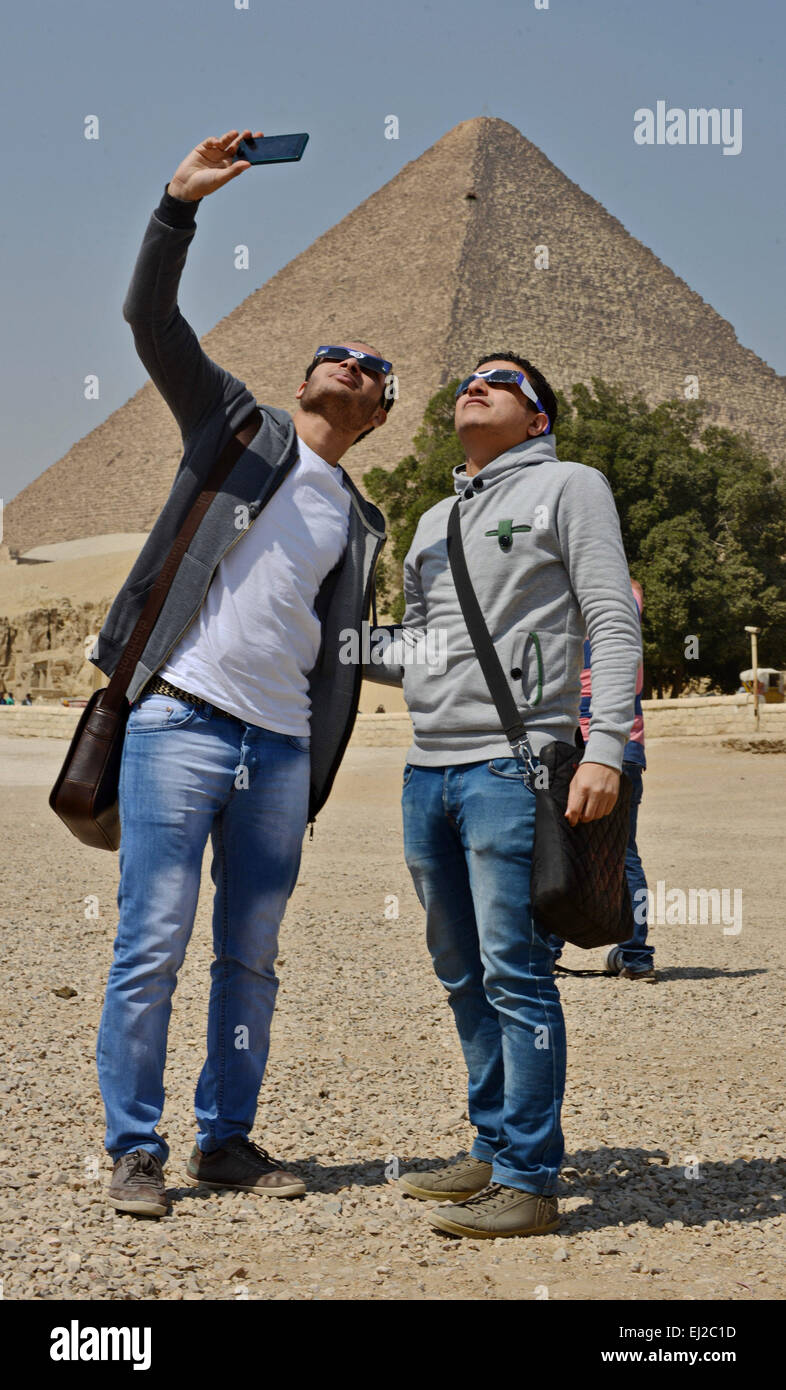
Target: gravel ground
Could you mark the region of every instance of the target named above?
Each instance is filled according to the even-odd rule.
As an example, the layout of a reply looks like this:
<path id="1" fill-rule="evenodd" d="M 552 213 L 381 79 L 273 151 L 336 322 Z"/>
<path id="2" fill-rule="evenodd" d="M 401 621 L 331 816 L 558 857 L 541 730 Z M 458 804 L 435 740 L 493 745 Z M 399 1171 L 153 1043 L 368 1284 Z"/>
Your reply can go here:
<path id="1" fill-rule="evenodd" d="M 279 996 L 269 1065 L 253 1137 L 307 1178 L 309 1196 L 288 1201 L 190 1189 L 180 1175 L 193 1141 L 192 1091 L 202 1062 L 210 953 L 209 864 L 191 946 L 175 998 L 166 1081 L 171 1215 L 157 1222 L 114 1213 L 102 1196 L 112 1166 L 102 1147 L 103 1116 L 94 1063 L 95 1039 L 115 926 L 117 856 L 82 848 L 58 825 L 45 800 L 67 745 L 63 741 L 5 739 L 0 750 L 5 1053 L 0 1080 L 0 1275 L 5 1299 L 694 1299 L 756 1300 L 783 1297 L 784 1208 L 782 1003 L 784 980 L 784 761 L 682 740 L 651 743 L 639 839 L 651 886 L 742 888 L 744 920 L 739 934 L 724 934 L 722 925 L 655 925 L 657 985 L 593 976 L 562 978 L 569 1051 L 564 1123 L 567 1149 L 560 1185 L 561 1230 L 539 1238 L 470 1242 L 439 1236 L 428 1227 L 424 1204 L 400 1196 L 386 1175 L 454 1156 L 470 1146 L 463 1065 L 450 1013 L 426 955 L 422 916 L 402 857 L 399 794 L 403 749 L 352 748 L 304 855 L 302 873 L 282 929 Z M 575 968 L 598 968 L 601 955 L 568 949 L 562 963 Z"/>

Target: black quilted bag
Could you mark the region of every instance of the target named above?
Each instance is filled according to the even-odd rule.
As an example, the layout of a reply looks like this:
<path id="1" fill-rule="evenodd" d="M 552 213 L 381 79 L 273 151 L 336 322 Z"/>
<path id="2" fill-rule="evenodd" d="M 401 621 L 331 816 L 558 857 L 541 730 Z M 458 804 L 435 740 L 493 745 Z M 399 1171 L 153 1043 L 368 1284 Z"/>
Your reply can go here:
<path id="1" fill-rule="evenodd" d="M 633 936 L 634 928 L 631 899 L 625 869 L 625 854 L 628 840 L 632 783 L 622 771 L 618 799 L 612 811 L 600 819 L 571 826 L 565 818 L 570 783 L 582 757 L 579 749 L 565 742 L 555 741 L 546 745 L 539 756 L 540 765 L 547 770 L 547 785 L 540 787 L 535 782 L 536 810 L 532 876 L 532 905 L 541 930 L 561 937 L 585 949 L 620 943 Z"/>
<path id="2" fill-rule="evenodd" d="M 536 766 L 525 729 L 487 627 L 468 572 L 462 543 L 458 499 L 450 513 L 447 532 L 448 558 L 466 625 L 502 724 L 515 755 L 521 759 L 536 799 L 535 828 L 531 884 L 532 910 L 542 935 L 554 934 L 581 948 L 588 949 L 625 942 L 633 935 L 634 926 L 630 894 L 625 873 L 625 854 L 628 840 L 632 784 L 625 773 L 621 773 L 619 794 L 613 810 L 603 818 L 570 826 L 565 817 L 571 780 L 581 760 L 581 748 L 560 740 L 545 745 Z"/>

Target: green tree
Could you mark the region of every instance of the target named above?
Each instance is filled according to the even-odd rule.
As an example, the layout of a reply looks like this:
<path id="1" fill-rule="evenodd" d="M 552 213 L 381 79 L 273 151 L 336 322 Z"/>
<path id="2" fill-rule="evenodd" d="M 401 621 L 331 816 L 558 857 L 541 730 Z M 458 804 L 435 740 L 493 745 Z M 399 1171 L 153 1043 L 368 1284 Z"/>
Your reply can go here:
<path id="1" fill-rule="evenodd" d="M 745 624 L 759 625 L 762 665 L 786 666 L 786 488 L 767 458 L 757 451 L 750 438 L 720 427 L 704 425 L 704 408 L 699 401 L 668 400 L 652 407 L 642 398 L 594 377 L 591 387 L 577 383 L 568 396 L 559 393 L 559 416 L 555 433 L 559 455 L 598 468 L 608 479 L 615 497 L 631 573 L 642 585 L 645 594 L 643 633 L 647 687 L 677 694 L 692 678 L 707 677 L 719 688 L 735 689 L 740 668 L 750 663 Z M 452 491 L 452 469 L 463 461 L 463 452 L 453 429 L 454 382 L 441 389 L 430 401 L 411 453 L 390 472 L 375 467 L 364 478 L 366 489 L 388 516 L 392 551 L 381 576 L 380 592 L 394 621 L 400 621 L 404 608 L 400 571 L 421 514 Z"/>
<path id="2" fill-rule="evenodd" d="M 599 468 L 609 480 L 620 517 L 623 538 L 632 575 L 641 582 L 645 596 L 643 631 L 645 671 L 653 686 L 676 694 L 693 678 L 705 676 L 722 689 L 736 689 L 740 668 L 750 664 L 745 624 L 761 626 L 762 663 L 780 667 L 786 664 L 786 489 L 767 459 L 757 451 L 750 438 L 720 427 L 703 425 L 704 407 L 700 401 L 669 400 L 650 408 L 641 396 L 627 396 L 623 389 L 593 378 L 592 390 L 582 384 L 573 387 L 569 401 L 561 397 L 557 433 L 559 454 Z"/>

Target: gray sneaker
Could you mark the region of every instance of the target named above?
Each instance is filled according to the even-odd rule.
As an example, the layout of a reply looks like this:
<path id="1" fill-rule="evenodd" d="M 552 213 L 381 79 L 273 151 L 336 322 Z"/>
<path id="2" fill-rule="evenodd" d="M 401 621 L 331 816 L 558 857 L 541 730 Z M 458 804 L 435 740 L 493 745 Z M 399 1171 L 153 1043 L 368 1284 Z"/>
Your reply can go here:
<path id="1" fill-rule="evenodd" d="M 435 1229 L 457 1235 L 478 1238 L 492 1238 L 536 1235 L 552 1232 L 559 1226 L 557 1197 L 540 1195 L 491 1182 L 486 1188 L 460 1204 L 438 1206 L 428 1213 L 430 1224 Z"/>
<path id="2" fill-rule="evenodd" d="M 135 1214 L 160 1217 L 167 1213 L 169 1205 L 166 1195 L 162 1165 L 158 1156 L 143 1149 L 138 1149 L 122 1156 L 115 1162 L 107 1196 L 108 1202 L 117 1210 Z"/>
<path id="3" fill-rule="evenodd" d="M 479 1191 L 491 1181 L 492 1165 L 488 1162 L 469 1157 L 455 1160 L 440 1168 L 431 1171 L 414 1173 L 400 1177 L 397 1186 L 407 1194 L 422 1200 L 437 1200 L 443 1202 L 459 1202 Z"/>

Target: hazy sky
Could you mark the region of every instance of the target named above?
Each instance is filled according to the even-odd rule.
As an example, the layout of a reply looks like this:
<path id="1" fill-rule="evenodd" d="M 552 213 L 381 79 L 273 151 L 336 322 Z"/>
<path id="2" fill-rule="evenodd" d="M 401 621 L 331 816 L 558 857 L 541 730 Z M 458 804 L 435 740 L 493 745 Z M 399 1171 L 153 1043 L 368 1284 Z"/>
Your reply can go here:
<path id="1" fill-rule="evenodd" d="M 203 202 L 181 289 L 181 308 L 200 336 L 301 250 L 460 121 L 482 114 L 506 118 L 733 324 L 741 342 L 786 374 L 784 259 L 784 5 L 778 0 L 550 0 L 543 10 L 532 0 L 389 0 L 385 3 L 299 0 L 294 4 L 236 0 L 67 0 L 22 0 L 3 9 L 0 106 L 3 149 L 2 286 L 2 450 L 0 494 L 7 500 L 130 397 L 146 379 L 120 309 L 146 221 L 181 158 L 205 136 L 247 126 L 271 133 L 305 130 L 312 136 L 302 164 L 248 171 L 217 199 Z M 742 149 L 726 156 L 719 145 L 643 146 L 634 143 L 634 112 L 661 100 L 671 107 L 742 108 Z M 251 270 L 236 271 L 226 250 L 228 208 L 234 240 L 250 245 Z M 84 378 L 99 375 L 100 399 L 84 400 Z M 83 138 L 88 115 L 99 116 L 100 140 Z M 399 139 L 385 139 L 385 116 L 399 119 Z"/>

